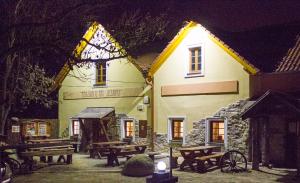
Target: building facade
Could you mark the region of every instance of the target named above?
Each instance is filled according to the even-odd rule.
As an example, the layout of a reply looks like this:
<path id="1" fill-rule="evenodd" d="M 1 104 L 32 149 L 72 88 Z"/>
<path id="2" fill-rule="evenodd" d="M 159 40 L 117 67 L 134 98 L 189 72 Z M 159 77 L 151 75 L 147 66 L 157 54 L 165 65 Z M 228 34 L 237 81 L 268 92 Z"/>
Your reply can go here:
<path id="1" fill-rule="evenodd" d="M 87 59 L 96 60 L 100 57 L 102 61 L 106 59 L 110 61 L 104 61 L 84 63 L 79 66 L 73 66 L 72 71 L 66 64 L 56 78 L 56 83 L 59 88 L 59 111 L 60 135 L 79 136 L 79 138 L 85 138 L 86 144 L 95 141 L 100 141 L 117 140 L 125 138 L 130 138 L 135 141 L 146 141 L 149 128 L 148 120 L 149 116 L 149 88 L 146 84 L 140 67 L 131 60 L 130 57 L 119 57 L 123 50 L 118 44 L 100 24 L 94 23 L 89 29 L 83 37 L 89 41 L 89 45 L 81 41 L 74 52 L 79 53 L 82 60 Z M 111 50 L 117 50 L 114 55 L 109 55 L 114 52 L 97 47 L 108 43 L 109 42 Z M 112 60 L 108 59 L 113 57 L 118 58 Z M 82 132 L 84 128 L 86 132 Z"/>

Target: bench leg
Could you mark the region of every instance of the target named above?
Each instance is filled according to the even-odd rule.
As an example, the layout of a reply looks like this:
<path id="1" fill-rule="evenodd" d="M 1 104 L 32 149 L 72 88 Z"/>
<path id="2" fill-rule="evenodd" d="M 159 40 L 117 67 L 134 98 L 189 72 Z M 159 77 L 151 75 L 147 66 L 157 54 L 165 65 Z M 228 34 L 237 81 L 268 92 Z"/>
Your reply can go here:
<path id="1" fill-rule="evenodd" d="M 67 155 L 67 159 L 66 162 L 67 164 L 71 164 L 72 162 L 72 153 L 71 155 Z"/>
<path id="2" fill-rule="evenodd" d="M 52 163 L 53 161 L 53 156 L 48 156 L 48 163 Z"/>
<path id="3" fill-rule="evenodd" d="M 28 173 L 32 173 L 34 165 L 34 162 L 33 157 L 26 157 L 25 159 L 24 157 L 24 162 L 22 163 L 20 169 L 21 167 L 21 172 L 25 174 Z"/>
<path id="4" fill-rule="evenodd" d="M 61 162 L 62 159 L 64 163 L 65 162 L 66 162 L 64 155 L 60 155 L 57 161 L 57 162 Z"/>
<path id="5" fill-rule="evenodd" d="M 46 163 L 46 156 L 40 156 L 40 162 L 42 162 Z"/>
<path id="6" fill-rule="evenodd" d="M 89 150 L 90 156 L 90 158 L 95 158 L 94 150 L 92 149 Z"/>
<path id="7" fill-rule="evenodd" d="M 204 161 L 197 161 L 197 171 L 202 173 L 206 172 L 206 169 Z"/>

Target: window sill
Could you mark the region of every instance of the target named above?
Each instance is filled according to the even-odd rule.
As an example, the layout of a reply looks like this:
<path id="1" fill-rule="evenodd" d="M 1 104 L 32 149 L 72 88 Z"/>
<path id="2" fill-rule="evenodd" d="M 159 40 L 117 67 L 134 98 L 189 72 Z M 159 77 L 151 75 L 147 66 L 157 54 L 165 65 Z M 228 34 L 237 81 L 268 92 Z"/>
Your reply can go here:
<path id="1" fill-rule="evenodd" d="M 105 84 L 94 84 L 93 87 L 96 88 L 106 88 L 109 87 Z"/>
<path id="2" fill-rule="evenodd" d="M 170 140 L 169 143 L 170 145 L 175 146 L 181 146 L 183 144 L 183 140 L 181 139 L 172 139 L 174 140 Z"/>
<path id="3" fill-rule="evenodd" d="M 204 77 L 204 74 L 202 73 L 187 73 L 185 76 L 185 78 L 189 78 L 200 77 Z"/>

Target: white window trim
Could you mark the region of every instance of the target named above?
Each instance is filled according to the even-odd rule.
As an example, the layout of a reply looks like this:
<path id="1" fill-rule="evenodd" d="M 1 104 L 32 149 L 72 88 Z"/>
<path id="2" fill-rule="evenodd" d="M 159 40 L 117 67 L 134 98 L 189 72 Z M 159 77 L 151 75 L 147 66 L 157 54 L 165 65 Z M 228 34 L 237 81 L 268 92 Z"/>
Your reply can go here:
<path id="1" fill-rule="evenodd" d="M 187 45 L 187 60 L 185 66 L 186 64 L 185 71 L 185 78 L 188 78 L 201 77 L 205 76 L 205 56 L 204 52 L 205 53 L 204 45 L 203 43 L 199 43 L 197 44 Z M 200 47 L 201 49 L 202 58 L 201 63 L 202 67 L 200 73 L 191 74 L 189 71 L 190 71 L 190 50 L 194 48 L 198 48 L 196 47 Z"/>
<path id="2" fill-rule="evenodd" d="M 121 141 L 124 137 L 125 139 L 125 121 L 130 120 L 134 121 L 133 122 L 134 128 L 132 140 L 134 143 L 135 139 L 135 135 L 136 129 L 135 129 L 137 121 L 134 117 L 127 117 L 125 118 L 121 118 L 120 131 L 121 132 L 120 139 Z"/>
<path id="3" fill-rule="evenodd" d="M 187 120 L 186 116 L 168 116 L 168 124 L 167 139 L 169 143 L 172 139 L 173 141 L 172 136 L 172 120 L 177 119 L 179 119 L 183 121 L 183 145 L 186 144 L 185 138 L 187 129 L 186 124 L 187 126 L 186 122 Z"/>
<path id="4" fill-rule="evenodd" d="M 75 120 L 79 122 L 79 132 L 78 136 L 82 136 L 82 134 L 81 125 L 79 119 L 70 117 L 69 120 L 69 136 L 73 136 L 74 135 L 73 132 L 73 121 L 75 121 Z"/>
<path id="5" fill-rule="evenodd" d="M 227 148 L 228 142 L 227 131 L 228 125 L 227 125 L 228 123 L 227 118 L 213 117 L 210 118 L 206 118 L 205 127 L 206 131 L 205 136 L 205 144 L 209 144 L 213 142 L 210 142 L 210 121 L 219 120 L 220 120 L 224 121 L 224 146 L 226 150 Z M 223 143 L 219 143 L 222 144 L 223 144 Z"/>

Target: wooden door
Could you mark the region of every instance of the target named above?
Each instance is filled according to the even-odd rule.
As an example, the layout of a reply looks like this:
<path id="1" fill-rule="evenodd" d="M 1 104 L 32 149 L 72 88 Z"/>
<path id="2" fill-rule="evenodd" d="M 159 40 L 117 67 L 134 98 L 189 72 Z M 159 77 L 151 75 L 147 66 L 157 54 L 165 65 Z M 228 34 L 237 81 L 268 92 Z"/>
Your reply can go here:
<path id="1" fill-rule="evenodd" d="M 147 120 L 139 120 L 139 137 L 142 138 L 147 138 Z"/>
<path id="2" fill-rule="evenodd" d="M 286 142 L 285 149 L 286 147 L 285 154 L 285 158 L 286 166 L 289 168 L 296 168 L 297 156 L 297 135 L 300 123 L 297 121 L 289 120 L 287 123 L 287 127 Z"/>

